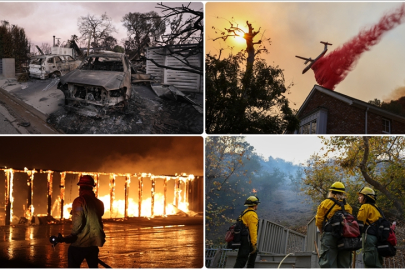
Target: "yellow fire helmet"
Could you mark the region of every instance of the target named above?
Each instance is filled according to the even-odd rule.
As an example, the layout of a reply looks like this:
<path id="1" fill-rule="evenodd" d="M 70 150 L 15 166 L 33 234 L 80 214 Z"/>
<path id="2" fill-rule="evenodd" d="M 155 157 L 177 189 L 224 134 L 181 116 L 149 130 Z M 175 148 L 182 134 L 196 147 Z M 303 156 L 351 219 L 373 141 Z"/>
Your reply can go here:
<path id="1" fill-rule="evenodd" d="M 345 191 L 345 187 L 343 183 L 341 182 L 336 182 L 332 184 L 329 190 L 332 191 L 340 192 L 342 193 L 346 193 Z"/>
<path id="2" fill-rule="evenodd" d="M 364 195 L 370 198 L 375 201 L 376 200 L 376 196 L 375 192 L 372 188 L 368 187 L 365 187 L 363 188 L 357 193 L 360 194 Z"/>
<path id="3" fill-rule="evenodd" d="M 259 198 L 256 196 L 251 196 L 247 198 L 245 202 L 244 206 L 252 206 L 256 205 L 260 203 Z"/>

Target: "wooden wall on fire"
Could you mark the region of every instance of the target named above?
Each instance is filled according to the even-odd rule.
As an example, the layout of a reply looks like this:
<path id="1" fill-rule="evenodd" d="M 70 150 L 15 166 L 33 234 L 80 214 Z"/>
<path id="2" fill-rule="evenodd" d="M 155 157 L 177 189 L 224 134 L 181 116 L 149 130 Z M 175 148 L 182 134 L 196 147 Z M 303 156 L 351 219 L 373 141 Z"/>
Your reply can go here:
<path id="1" fill-rule="evenodd" d="M 204 199 L 203 201 L 204 193 L 204 187 L 203 183 L 204 181 L 202 176 L 195 176 L 194 180 L 190 182 L 189 197 L 189 210 L 196 212 L 203 212 L 204 206 Z"/>

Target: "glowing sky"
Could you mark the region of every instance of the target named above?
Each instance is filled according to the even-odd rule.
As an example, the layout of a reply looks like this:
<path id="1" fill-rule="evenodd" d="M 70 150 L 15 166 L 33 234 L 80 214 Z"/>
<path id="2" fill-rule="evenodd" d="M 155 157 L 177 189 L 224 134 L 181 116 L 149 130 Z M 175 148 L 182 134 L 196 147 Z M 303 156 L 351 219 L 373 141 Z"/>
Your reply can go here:
<path id="1" fill-rule="evenodd" d="M 71 35 L 75 34 L 80 37 L 77 25 L 77 21 L 80 16 L 95 15 L 98 17 L 102 14 L 106 12 L 108 16 L 112 18 L 113 24 L 118 32 L 111 35 L 117 39 L 119 45 L 122 38 L 126 38 L 126 30 L 122 24 L 121 20 L 124 15 L 130 12 L 137 12 L 144 13 L 152 11 L 162 14 L 160 9 L 156 8 L 158 2 L 123 2 L 119 3 L 113 2 L 30 2 L 26 3 L 19 2 L 15 3 L 11 2 L 0 2 L 0 20 L 5 20 L 24 29 L 28 37 L 34 45 L 40 45 L 46 42 L 52 46 L 53 38 L 54 34 L 61 42 L 70 39 Z M 190 7 L 199 11 L 204 5 L 200 2 L 195 3 L 191 3 Z M 188 4 L 184 2 L 182 3 L 177 2 L 167 3 L 166 1 L 165 5 L 177 7 Z"/>
<path id="2" fill-rule="evenodd" d="M 267 46 L 270 53 L 262 56 L 269 64 L 277 65 L 284 70 L 286 85 L 294 83 L 287 96 L 293 108 L 298 109 L 310 91 L 316 83 L 312 69 L 303 75 L 301 71 L 305 68 L 304 61 L 294 57 L 298 55 L 314 59 L 322 52 L 323 46 L 319 41 L 326 41 L 334 45 L 329 47 L 328 53 L 340 46 L 358 34 L 361 29 L 370 27 L 377 23 L 384 14 L 399 7 L 401 3 L 374 3 L 368 2 L 354 3 L 350 2 L 274 3 L 269 2 L 253 3 L 206 3 L 206 53 L 218 55 L 219 49 L 234 46 L 233 53 L 237 52 L 244 48 L 244 42 L 236 42 L 231 38 L 226 43 L 222 40 L 212 41 L 212 39 L 219 36 L 211 27 L 214 26 L 221 31 L 230 25 L 227 20 L 232 20 L 240 26 L 246 28 L 246 21 L 252 24 L 256 31 L 260 26 L 265 38 L 271 38 L 271 45 Z M 405 24 L 401 24 L 386 34 L 379 43 L 363 54 L 355 67 L 341 83 L 335 87 L 335 91 L 354 97 L 367 102 L 376 98 L 384 100 L 396 99 L 405 95 Z M 222 58 L 232 51 L 228 49 L 222 53 Z"/>
<path id="3" fill-rule="evenodd" d="M 156 175 L 171 175 L 184 172 L 188 174 L 203 175 L 203 137 L 158 137 L 154 136 L 144 137 L 137 137 L 89 136 L 66 136 L 44 137 L 31 136 L 23 137 L 19 136 L 9 137 L 2 136 L 0 140 L 1 149 L 0 160 L 0 167 L 6 167 L 15 169 L 34 168 L 38 170 L 71 171 L 130 173 L 149 172 Z"/>

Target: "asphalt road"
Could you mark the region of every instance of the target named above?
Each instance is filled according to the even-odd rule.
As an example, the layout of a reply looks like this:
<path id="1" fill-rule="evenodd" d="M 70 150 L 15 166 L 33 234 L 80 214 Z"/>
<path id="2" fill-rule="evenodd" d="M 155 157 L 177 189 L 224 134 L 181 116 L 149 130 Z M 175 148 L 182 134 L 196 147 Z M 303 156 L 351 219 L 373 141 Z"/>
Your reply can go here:
<path id="1" fill-rule="evenodd" d="M 203 225 L 202 218 L 190 218 L 192 222 L 187 221 L 186 217 L 182 222 L 172 222 L 168 221 L 156 223 L 152 220 L 145 219 L 141 222 L 133 221 L 126 221 L 104 222 L 104 227 L 107 238 L 104 246 L 100 248 L 99 259 L 113 268 L 203 268 Z M 34 267 L 49 268 L 67 268 L 67 260 L 68 244 L 60 243 L 53 249 L 49 241 L 50 236 L 59 233 L 66 235 L 70 233 L 71 224 L 50 225 L 24 225 L 4 226 L 0 227 L 0 255 L 1 267 L 12 268 L 29 268 Z M 87 267 L 87 263 L 83 261 L 81 268 Z"/>
<path id="2" fill-rule="evenodd" d="M 63 96 L 58 93 L 55 84 L 57 80 L 49 81 L 36 81 L 30 84 L 30 88 L 27 90 L 28 84 L 20 84 L 13 80 L 6 80 L 2 79 L 0 83 L 0 134 L 56 134 L 61 133 L 45 122 L 49 114 L 57 110 L 64 109 L 59 105 L 61 99 L 63 103 Z"/>

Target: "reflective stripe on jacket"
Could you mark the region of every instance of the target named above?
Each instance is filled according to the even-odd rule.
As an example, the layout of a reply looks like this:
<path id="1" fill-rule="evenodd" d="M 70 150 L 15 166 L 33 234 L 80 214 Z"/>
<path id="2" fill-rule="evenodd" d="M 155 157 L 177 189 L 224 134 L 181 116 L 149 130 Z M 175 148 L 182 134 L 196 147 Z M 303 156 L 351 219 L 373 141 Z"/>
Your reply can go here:
<path id="1" fill-rule="evenodd" d="M 316 225 L 321 232 L 323 230 L 323 222 L 326 214 L 329 210 L 335 203 L 332 200 L 328 199 L 324 199 L 318 207 L 316 215 Z M 327 217 L 329 219 L 333 216 L 335 212 L 341 210 L 341 206 L 339 205 L 337 203 L 329 213 Z M 349 212 L 348 213 L 352 214 L 352 208 L 347 202 L 344 206 L 345 211 Z M 343 200 L 338 202 L 343 203 Z"/>
<path id="2" fill-rule="evenodd" d="M 254 211 L 250 211 L 243 215 L 242 220 L 246 227 L 247 226 L 248 227 L 250 235 L 250 240 L 252 245 L 255 245 L 257 242 L 258 221 L 259 220 L 258 217 L 257 213 Z M 252 208 L 248 208 L 242 213 L 244 213 L 248 210 L 252 210 Z"/>
<path id="3" fill-rule="evenodd" d="M 77 240 L 70 245 L 78 247 L 84 247 L 97 246 L 102 247 L 105 241 L 105 234 L 103 230 L 103 225 L 101 217 L 103 216 L 104 212 L 104 206 L 103 202 L 96 198 L 94 192 L 90 190 L 80 190 L 81 195 L 75 199 L 72 205 L 72 235 L 77 235 Z"/>

